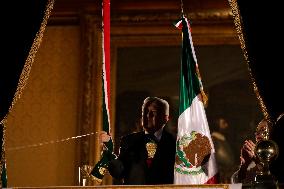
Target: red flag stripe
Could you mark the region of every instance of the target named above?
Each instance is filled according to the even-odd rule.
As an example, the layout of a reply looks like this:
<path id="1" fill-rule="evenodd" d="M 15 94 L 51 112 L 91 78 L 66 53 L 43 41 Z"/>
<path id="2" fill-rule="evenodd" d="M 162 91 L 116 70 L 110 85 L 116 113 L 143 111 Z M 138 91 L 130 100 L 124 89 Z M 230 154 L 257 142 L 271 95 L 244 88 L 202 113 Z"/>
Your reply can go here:
<path id="1" fill-rule="evenodd" d="M 205 184 L 215 184 L 219 183 L 218 180 L 217 175 L 215 175 L 209 179 Z"/>
<path id="2" fill-rule="evenodd" d="M 103 12 L 102 10 L 103 21 L 102 26 L 103 24 L 103 31 L 102 38 L 103 42 L 102 46 L 103 50 L 103 73 L 104 87 L 105 101 L 109 125 L 110 123 L 110 0 L 103 0 Z"/>

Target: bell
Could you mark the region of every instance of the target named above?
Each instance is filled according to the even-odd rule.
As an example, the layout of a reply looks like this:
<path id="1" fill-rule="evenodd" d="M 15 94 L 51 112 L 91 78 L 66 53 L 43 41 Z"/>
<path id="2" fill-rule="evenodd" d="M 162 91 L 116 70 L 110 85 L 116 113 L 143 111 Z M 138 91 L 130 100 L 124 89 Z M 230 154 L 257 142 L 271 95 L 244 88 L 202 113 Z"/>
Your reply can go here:
<path id="1" fill-rule="evenodd" d="M 278 189 L 278 182 L 272 174 L 270 173 L 269 166 L 272 161 L 276 159 L 279 153 L 278 146 L 273 140 L 269 140 L 269 132 L 266 132 L 266 135 L 263 140 L 258 141 L 255 148 L 255 154 L 257 158 L 260 169 L 257 173 L 252 184 L 254 189 Z"/>

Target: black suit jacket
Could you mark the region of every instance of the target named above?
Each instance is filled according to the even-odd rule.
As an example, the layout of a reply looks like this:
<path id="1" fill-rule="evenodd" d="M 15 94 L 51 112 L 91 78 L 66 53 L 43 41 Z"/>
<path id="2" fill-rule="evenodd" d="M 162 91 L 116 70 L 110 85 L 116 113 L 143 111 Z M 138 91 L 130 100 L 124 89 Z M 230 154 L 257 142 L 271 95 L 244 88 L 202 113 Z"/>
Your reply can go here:
<path id="1" fill-rule="evenodd" d="M 174 167 L 176 147 L 176 140 L 174 136 L 173 136 L 164 129 L 162 135 L 161 139 L 158 143 L 156 152 L 152 162 L 151 167 L 148 168 L 147 163 L 147 153 L 146 146 L 147 140 L 144 132 L 133 133 L 122 138 L 120 146 L 120 151 L 119 155 L 117 159 L 112 161 L 109 165 L 109 172 L 114 178 L 123 179 L 123 184 L 136 185 L 159 184 L 172 184 L 174 175 Z"/>

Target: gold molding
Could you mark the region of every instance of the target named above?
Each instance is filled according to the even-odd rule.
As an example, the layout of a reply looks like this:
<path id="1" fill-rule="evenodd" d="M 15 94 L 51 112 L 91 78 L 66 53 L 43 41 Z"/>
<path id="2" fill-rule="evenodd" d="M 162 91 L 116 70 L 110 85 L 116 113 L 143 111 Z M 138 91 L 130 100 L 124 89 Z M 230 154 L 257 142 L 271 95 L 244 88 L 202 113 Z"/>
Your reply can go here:
<path id="1" fill-rule="evenodd" d="M 86 137 L 81 141 L 80 152 L 80 166 L 85 164 L 90 165 L 95 165 L 99 161 L 101 153 L 101 147 L 99 141 L 98 134 L 102 129 L 102 71 L 102 28 L 101 21 L 97 15 L 83 14 L 81 18 L 82 20 L 81 24 L 82 40 L 82 64 L 84 64 L 83 79 L 82 103 L 81 114 L 82 118 L 79 127 L 81 131 L 81 134 L 93 132 L 97 133 L 92 137 Z M 111 177 L 107 177 L 103 179 L 103 184 L 111 184 L 112 182 Z M 110 113 L 113 115 L 113 108 Z M 110 129 L 114 132 L 114 127 Z M 112 103 L 113 105 L 113 99 L 111 99 Z"/>
<path id="2" fill-rule="evenodd" d="M 131 22 L 135 23 L 148 22 L 155 22 L 155 23 L 152 24 L 156 24 L 156 20 L 157 22 L 172 21 L 172 22 L 180 18 L 180 14 L 179 12 L 173 13 L 164 12 L 160 13 L 121 13 L 123 14 L 114 13 L 111 18 L 113 24 L 114 23 L 123 23 L 123 22 L 127 23 Z M 220 21 L 224 22 L 229 21 L 227 20 L 232 21 L 233 17 L 231 10 L 221 10 L 217 11 L 206 11 L 194 12 L 186 14 L 186 15 L 190 20 L 195 21 L 211 21 L 209 22 L 216 21 Z"/>
<path id="3" fill-rule="evenodd" d="M 132 36 L 139 36 L 140 40 L 143 44 L 142 38 L 149 40 L 155 35 L 154 39 L 160 37 L 158 36 L 167 37 L 172 44 L 179 45 L 180 33 L 177 29 L 175 29 L 172 23 L 180 17 L 180 13 L 162 10 L 162 12 L 151 12 L 131 11 L 117 12 L 113 9 L 111 17 L 111 40 L 117 40 L 114 38 L 120 38 L 117 36 L 122 36 L 122 38 L 128 38 L 139 43 L 139 40 Z M 237 36 L 237 32 L 234 27 L 234 18 L 231 9 L 223 9 L 221 10 L 212 10 L 193 12 L 185 15 L 192 21 L 192 33 L 195 45 L 216 45 L 229 44 L 236 45 L 240 43 Z M 78 13 L 65 11 L 65 12 L 55 12 L 49 23 L 51 25 L 66 25 L 80 24 L 82 22 L 82 17 Z M 81 14 L 87 14 L 97 18 L 97 22 L 100 22 L 99 18 L 101 17 L 98 10 L 92 13 L 84 12 Z"/>
<path id="4" fill-rule="evenodd" d="M 83 74 L 82 73 L 83 80 L 83 84 L 81 116 L 81 122 L 79 125 L 82 134 L 93 132 L 98 132 L 101 128 L 101 103 L 102 105 L 101 98 L 102 94 L 101 87 L 101 66 L 100 62 L 102 61 L 101 54 L 101 48 L 99 48 L 102 40 L 100 35 L 101 31 L 101 28 L 97 18 L 89 15 L 83 15 L 82 18 L 81 30 L 82 32 L 82 53 Z M 82 165 L 87 164 L 93 165 L 99 157 L 99 144 L 96 139 L 97 135 L 93 137 L 85 137 L 81 142 L 81 146 L 80 161 Z"/>
<path id="5" fill-rule="evenodd" d="M 127 12 L 119 13 L 112 10 L 111 20 L 111 24 L 113 25 L 128 24 L 126 25 L 133 24 L 153 23 L 154 25 L 167 22 L 171 23 L 180 18 L 180 12 L 165 12 L 167 11 L 159 12 L 151 12 L 147 13 L 143 12 Z M 210 23 L 210 24 L 218 22 L 219 23 L 231 23 L 233 20 L 233 15 L 231 9 L 226 9 L 222 10 L 212 10 L 195 12 L 187 13 L 186 15 L 189 19 L 197 24 L 205 24 Z M 59 24 L 74 23 L 78 23 L 80 16 L 77 12 L 67 11 L 63 11 L 59 12 L 54 12 L 51 17 L 49 23 L 51 25 L 59 23 Z"/>
<path id="6" fill-rule="evenodd" d="M 180 45 L 180 31 L 176 29 L 172 23 L 179 18 L 179 14 L 169 13 L 150 13 L 146 14 L 136 13 L 130 14 L 114 14 L 112 17 L 111 35 L 113 41 L 119 41 L 126 44 L 134 42 L 143 45 L 149 41 L 149 45 L 156 44 L 155 42 L 164 40 L 173 45 Z M 186 15 L 192 21 L 192 33 L 195 45 L 219 45 L 226 44 L 239 45 L 237 33 L 234 27 L 232 12 L 228 10 L 222 11 L 210 11 L 196 12 Z"/>
<path id="7" fill-rule="evenodd" d="M 184 185 L 180 185 L 168 184 L 166 185 L 124 185 L 120 185 L 102 186 L 96 186 L 72 187 L 73 186 L 65 187 L 61 187 L 59 188 L 61 189 L 81 189 L 79 188 L 90 189 L 100 188 L 109 189 L 154 189 L 186 189 L 198 189 L 196 188 L 204 189 L 208 189 L 212 188 L 217 189 L 230 189 L 229 184 L 204 184 Z M 44 187 L 35 187 L 31 188 L 30 189 L 44 189 Z M 60 187 L 48 187 L 50 189 L 55 189 Z M 28 187 L 26 188 L 22 188 L 24 189 L 28 189 L 30 188 Z M 17 189 L 21 189 L 20 187 L 17 187 Z"/>
<path id="8" fill-rule="evenodd" d="M 139 10 L 138 6 L 136 11 L 123 11 L 123 12 L 115 10 L 112 10 L 111 21 L 115 23 L 116 22 L 135 22 L 162 21 L 166 21 L 170 20 L 174 21 L 180 17 L 181 13 L 177 10 L 165 10 L 157 11 L 151 10 L 147 11 Z M 210 10 L 209 8 L 209 10 L 199 11 L 187 13 L 185 13 L 187 17 L 193 20 L 198 20 L 203 21 L 207 20 L 222 21 L 231 20 L 233 19 L 233 15 L 231 9 Z M 61 10 L 62 11 L 57 11 L 52 14 L 51 16 L 51 20 L 59 18 L 71 18 L 80 17 L 79 13 L 75 11 Z M 95 10 L 93 11 L 89 11 L 88 15 L 89 14 L 93 14 L 99 12 L 99 10 Z M 87 9 L 85 8 L 87 7 L 83 8 L 82 9 Z"/>

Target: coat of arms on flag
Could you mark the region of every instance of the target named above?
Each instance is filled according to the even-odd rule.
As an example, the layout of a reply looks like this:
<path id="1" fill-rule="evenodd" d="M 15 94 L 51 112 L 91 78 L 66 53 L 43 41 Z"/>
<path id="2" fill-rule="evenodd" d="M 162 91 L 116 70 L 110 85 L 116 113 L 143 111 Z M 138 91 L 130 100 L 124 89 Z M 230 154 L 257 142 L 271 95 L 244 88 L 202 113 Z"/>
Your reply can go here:
<path id="1" fill-rule="evenodd" d="M 206 163 L 207 163 L 211 153 L 212 148 L 209 140 L 208 137 L 202 134 L 195 131 L 193 131 L 188 135 L 186 134 L 180 138 L 177 142 L 177 152 L 175 170 L 181 174 L 196 175 L 206 171 Z"/>

